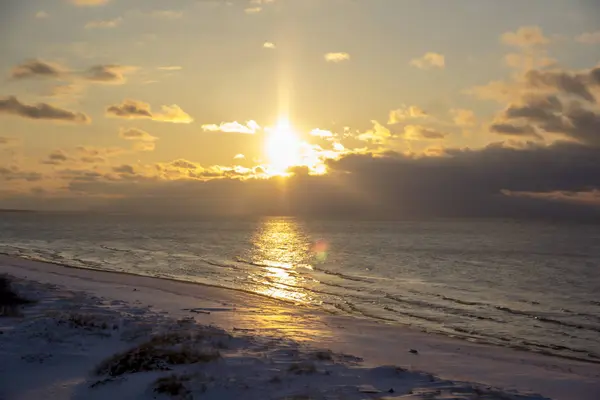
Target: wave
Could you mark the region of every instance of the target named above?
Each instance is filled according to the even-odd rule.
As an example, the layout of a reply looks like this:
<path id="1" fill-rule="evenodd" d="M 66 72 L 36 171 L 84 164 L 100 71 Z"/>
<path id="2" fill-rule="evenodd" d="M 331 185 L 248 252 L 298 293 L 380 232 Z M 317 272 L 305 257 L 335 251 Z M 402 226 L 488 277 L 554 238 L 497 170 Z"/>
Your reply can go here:
<path id="1" fill-rule="evenodd" d="M 512 309 L 508 307 L 502 306 L 495 306 L 496 309 L 505 312 L 516 315 L 524 316 L 530 318 L 534 319 L 538 321 L 558 325 L 578 329 L 583 329 L 598 332 L 600 333 L 600 327 L 593 326 L 573 323 L 568 322 L 552 318 L 546 317 L 542 315 L 536 314 L 530 312 Z"/>

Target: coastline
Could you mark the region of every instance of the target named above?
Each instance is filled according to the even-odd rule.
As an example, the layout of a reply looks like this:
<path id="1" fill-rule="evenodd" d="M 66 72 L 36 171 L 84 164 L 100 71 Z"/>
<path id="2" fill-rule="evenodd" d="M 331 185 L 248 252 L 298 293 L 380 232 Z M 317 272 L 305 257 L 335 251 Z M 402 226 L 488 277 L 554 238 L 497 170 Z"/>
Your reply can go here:
<path id="1" fill-rule="evenodd" d="M 412 370 L 422 370 L 449 380 L 475 382 L 510 390 L 531 391 L 559 400 L 575 399 L 594 400 L 600 391 L 600 365 L 511 349 L 491 346 L 413 330 L 409 327 L 393 326 L 356 318 L 334 315 L 252 293 L 191 282 L 184 282 L 172 279 L 63 266 L 4 256 L 0 256 L 0 273 L 7 273 L 16 277 L 50 284 L 129 304 L 141 304 L 168 314 L 172 318 L 193 317 L 200 324 L 211 324 L 232 331 L 246 332 L 258 336 L 279 337 L 363 358 L 368 366 L 395 365 Z M 418 349 L 418 354 L 410 353 L 410 349 Z"/>

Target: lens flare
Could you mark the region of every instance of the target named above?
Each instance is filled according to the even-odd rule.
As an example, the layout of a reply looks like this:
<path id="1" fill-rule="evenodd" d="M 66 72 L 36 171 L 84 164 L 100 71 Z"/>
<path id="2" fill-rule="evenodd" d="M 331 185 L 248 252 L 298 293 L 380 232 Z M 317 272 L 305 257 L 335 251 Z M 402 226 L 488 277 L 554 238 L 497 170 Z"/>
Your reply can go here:
<path id="1" fill-rule="evenodd" d="M 325 262 L 327 260 L 328 254 L 328 248 L 329 248 L 328 244 L 325 240 L 321 239 L 320 239 L 315 242 L 315 243 L 312 250 L 316 260 L 321 263 Z"/>

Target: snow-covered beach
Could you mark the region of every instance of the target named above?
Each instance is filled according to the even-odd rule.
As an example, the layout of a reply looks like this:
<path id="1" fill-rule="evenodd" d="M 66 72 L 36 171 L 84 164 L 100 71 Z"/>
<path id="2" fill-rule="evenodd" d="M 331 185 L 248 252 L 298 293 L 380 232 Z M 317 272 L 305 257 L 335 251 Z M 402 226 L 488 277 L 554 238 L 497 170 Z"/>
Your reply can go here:
<path id="1" fill-rule="evenodd" d="M 0 317 L 0 399 L 93 399 L 168 398 L 170 391 L 181 398 L 235 399 L 375 399 L 388 398 L 421 399 L 517 399 L 597 400 L 600 393 L 600 365 L 500 347 L 495 347 L 351 317 L 338 316 L 253 294 L 178 281 L 103 271 L 81 269 L 0 256 L 0 274 L 9 274 L 14 291 L 35 302 L 22 308 L 20 317 Z"/>

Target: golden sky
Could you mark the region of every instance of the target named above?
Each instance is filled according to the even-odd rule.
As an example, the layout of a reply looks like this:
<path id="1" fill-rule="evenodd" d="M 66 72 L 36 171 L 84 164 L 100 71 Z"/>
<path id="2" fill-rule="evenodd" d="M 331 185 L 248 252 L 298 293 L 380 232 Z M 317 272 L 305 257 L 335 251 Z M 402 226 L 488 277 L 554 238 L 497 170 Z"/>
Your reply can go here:
<path id="1" fill-rule="evenodd" d="M 226 196 L 207 181 L 228 180 L 247 189 L 227 189 L 228 196 L 245 198 L 249 181 L 256 183 L 253 193 L 263 184 L 279 187 L 301 175 L 312 176 L 341 197 L 351 193 L 364 200 L 367 190 L 388 205 L 420 186 L 388 191 L 360 186 L 371 179 L 360 176 L 386 160 L 398 168 L 408 162 L 423 182 L 440 179 L 426 174 L 431 163 L 445 170 L 470 167 L 448 180 L 474 175 L 483 167 L 471 163 L 474 158 L 488 159 L 500 147 L 498 158 L 523 157 L 525 171 L 534 170 L 535 180 L 523 186 L 513 178 L 520 174 L 497 176 L 503 165 L 488 166 L 497 183 L 487 194 L 551 201 L 575 198 L 578 204 L 596 204 L 598 180 L 576 165 L 562 175 L 574 174 L 583 180 L 576 186 L 555 182 L 538 188 L 544 166 L 535 163 L 537 153 L 550 152 L 549 160 L 564 156 L 564 148 L 593 153 L 600 145 L 600 22 L 600 9 L 591 1 L 532 0 L 528 1 L 338 0 L 9 0 L 0 5 L 2 14 L 0 116 L 0 206 L 58 209 L 83 209 L 116 200 L 156 197 L 165 185 L 203 184 L 199 190 Z M 342 168 L 355 160 L 372 160 L 364 169 Z M 406 171 L 390 173 L 387 183 L 399 181 Z M 341 183 L 348 174 L 356 181 Z M 365 201 L 361 207 L 380 203 Z"/>

